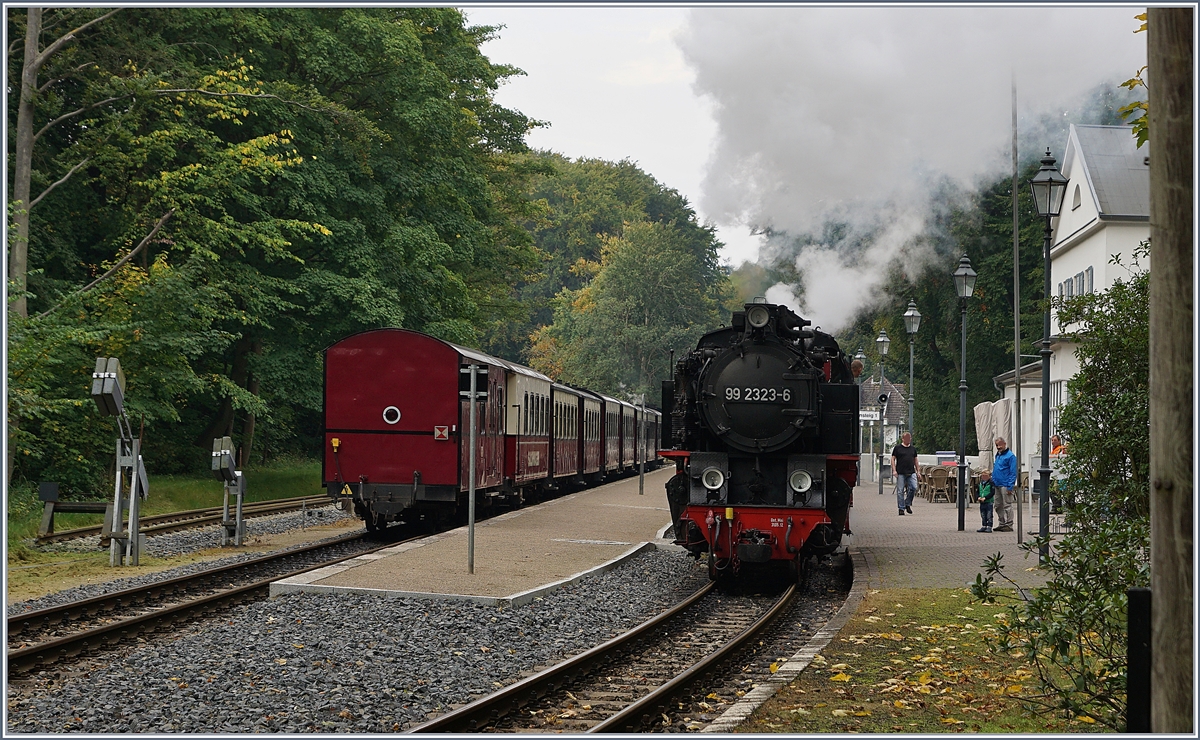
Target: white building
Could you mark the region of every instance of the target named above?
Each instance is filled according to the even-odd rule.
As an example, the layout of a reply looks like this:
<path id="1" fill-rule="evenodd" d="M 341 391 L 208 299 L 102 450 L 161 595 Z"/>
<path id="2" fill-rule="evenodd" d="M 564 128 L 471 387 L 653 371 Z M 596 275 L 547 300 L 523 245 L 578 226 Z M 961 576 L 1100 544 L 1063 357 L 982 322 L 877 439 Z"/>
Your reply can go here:
<path id="1" fill-rule="evenodd" d="M 1052 221 L 1051 282 L 1055 297 L 1068 297 L 1107 289 L 1117 278 L 1128 279 L 1134 251 L 1142 241 L 1149 239 L 1149 168 L 1148 143 L 1138 150 L 1131 126 L 1071 125 L 1061 172 L 1069 181 L 1060 217 Z M 1040 458 L 1041 422 L 1041 363 L 1039 359 L 1021 368 L 1020 439 L 1009 442 L 1019 454 L 1021 468 L 1035 478 Z M 1079 370 L 1074 344 L 1057 336 L 1064 329 L 1052 313 L 1050 377 L 1050 434 L 1054 434 L 1066 394 L 1066 381 Z M 1016 400 L 1015 372 L 1011 371 L 994 378 L 1006 398 Z M 1024 346 L 1023 351 L 1034 355 L 1040 351 L 1040 340 L 1033 349 Z M 1112 264 L 1113 256 L 1119 256 L 1124 266 Z M 1148 262 L 1143 259 L 1142 268 L 1149 268 Z"/>

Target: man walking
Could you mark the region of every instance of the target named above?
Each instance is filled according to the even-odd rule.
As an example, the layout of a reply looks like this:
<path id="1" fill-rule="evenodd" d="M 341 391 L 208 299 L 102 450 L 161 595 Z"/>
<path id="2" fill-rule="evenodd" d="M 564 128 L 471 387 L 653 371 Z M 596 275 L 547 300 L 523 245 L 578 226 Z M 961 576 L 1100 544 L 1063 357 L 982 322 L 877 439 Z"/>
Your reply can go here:
<path id="1" fill-rule="evenodd" d="M 911 433 L 905 432 L 901 438 L 901 444 L 894 447 L 891 456 L 891 464 L 893 472 L 897 477 L 896 492 L 896 497 L 899 515 L 909 514 L 913 513 L 911 506 L 915 496 L 918 478 L 917 467 L 917 452 L 911 441 Z"/>
<path id="2" fill-rule="evenodd" d="M 995 516 L 997 524 L 993 531 L 998 532 L 1012 532 L 1013 512 L 1013 489 L 1016 483 L 1017 469 L 1017 461 L 1015 456 L 1007 446 L 1006 440 L 1002 437 L 996 437 L 995 442 L 997 454 L 991 474 L 991 478 L 995 489 Z"/>

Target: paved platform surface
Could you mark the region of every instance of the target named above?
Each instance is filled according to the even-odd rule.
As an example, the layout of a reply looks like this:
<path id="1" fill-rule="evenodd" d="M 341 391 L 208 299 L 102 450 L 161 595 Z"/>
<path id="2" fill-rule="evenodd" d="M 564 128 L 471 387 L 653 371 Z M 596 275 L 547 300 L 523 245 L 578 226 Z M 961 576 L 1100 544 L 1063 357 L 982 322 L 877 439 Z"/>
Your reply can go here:
<path id="1" fill-rule="evenodd" d="M 913 515 L 898 516 L 894 488 L 885 482 L 883 495 L 878 494 L 877 484 L 858 486 L 854 492 L 854 505 L 850 512 L 852 535 L 849 545 L 863 552 L 867 574 L 856 573 L 856 579 L 865 576 L 869 588 L 928 588 L 961 587 L 974 582 L 985 558 L 998 552 L 1002 553 L 1005 572 L 1023 587 L 1039 586 L 1046 580 L 1043 572 L 1027 570 L 1037 565 L 1036 554 L 1028 558 L 1018 545 L 1016 532 L 978 533 L 981 523 L 978 507 L 967 505 L 964 531 L 958 531 L 958 504 L 930 503 L 919 497 L 913 502 Z"/>
<path id="2" fill-rule="evenodd" d="M 671 522 L 664 486 L 675 470 L 671 465 L 645 474 L 645 493 L 639 496 L 637 475 L 479 522 L 475 526 L 474 573 L 468 573 L 468 534 L 466 526 L 271 584 L 271 595 L 295 591 L 329 592 L 368 591 L 394 596 L 447 595 L 490 604 L 519 604 L 594 570 L 613 565 L 658 541 L 658 534 Z M 670 548 L 668 540 L 658 544 Z"/>

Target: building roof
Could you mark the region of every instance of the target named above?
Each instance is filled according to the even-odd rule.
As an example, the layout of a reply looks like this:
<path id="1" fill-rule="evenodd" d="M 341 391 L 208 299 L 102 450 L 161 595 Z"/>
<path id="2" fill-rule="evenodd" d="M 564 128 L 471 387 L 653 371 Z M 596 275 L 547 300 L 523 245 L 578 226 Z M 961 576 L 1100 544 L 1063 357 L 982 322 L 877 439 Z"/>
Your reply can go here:
<path id="1" fill-rule="evenodd" d="M 889 396 L 887 407 L 883 416 L 886 426 L 907 425 L 907 391 L 906 384 L 897 384 L 885 379 L 883 389 Z M 879 382 L 869 378 L 860 385 L 860 407 L 878 407 L 877 398 L 881 391 Z"/>
<path id="2" fill-rule="evenodd" d="M 1040 360 L 1035 361 L 1021 366 L 1021 375 L 1023 384 L 1029 381 L 1035 380 L 1040 381 L 1042 365 Z M 1011 384 L 1015 375 L 1014 369 L 993 377 L 994 383 L 1004 386 Z"/>
<path id="3" fill-rule="evenodd" d="M 1079 156 L 1101 220 L 1149 220 L 1149 143 L 1138 149 L 1131 126 L 1073 125 L 1070 128 L 1069 140 L 1063 170 L 1068 172 L 1075 156 Z"/>

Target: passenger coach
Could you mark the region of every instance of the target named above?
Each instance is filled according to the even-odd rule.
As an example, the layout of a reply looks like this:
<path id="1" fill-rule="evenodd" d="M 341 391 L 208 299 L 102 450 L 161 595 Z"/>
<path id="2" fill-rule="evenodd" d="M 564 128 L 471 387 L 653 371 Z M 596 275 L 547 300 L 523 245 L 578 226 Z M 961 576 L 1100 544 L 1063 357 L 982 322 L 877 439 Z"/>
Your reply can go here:
<path id="1" fill-rule="evenodd" d="M 645 414 L 627 402 L 560 383 L 535 370 L 414 331 L 382 328 L 353 335 L 327 348 L 325 356 L 323 480 L 331 498 L 350 502 L 372 532 L 402 518 L 411 522 L 415 514 L 434 524 L 445 523 L 466 504 L 469 487 L 469 400 L 459 393 L 469 387 L 469 365 L 478 365 L 477 390 L 487 394 L 478 401 L 475 487 L 480 503 L 518 505 L 530 498 L 634 471 L 639 461 L 654 464 L 661 413 L 648 408 Z"/>

